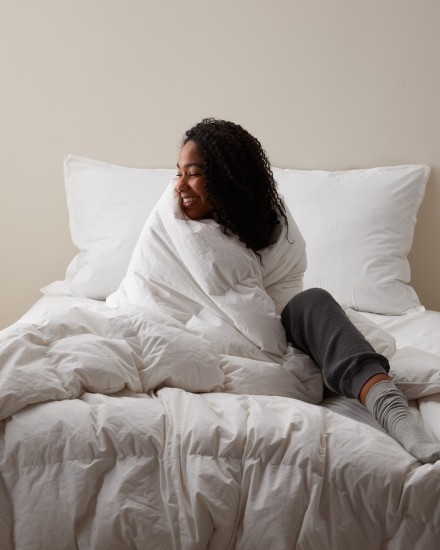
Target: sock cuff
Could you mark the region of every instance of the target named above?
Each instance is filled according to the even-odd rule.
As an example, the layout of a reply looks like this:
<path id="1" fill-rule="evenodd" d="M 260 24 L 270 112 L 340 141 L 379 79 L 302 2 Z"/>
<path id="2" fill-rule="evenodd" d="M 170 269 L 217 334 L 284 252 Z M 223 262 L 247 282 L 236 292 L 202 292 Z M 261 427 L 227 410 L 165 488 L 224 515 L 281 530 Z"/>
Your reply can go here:
<path id="1" fill-rule="evenodd" d="M 362 362 L 357 369 L 351 369 L 347 371 L 341 380 L 342 392 L 345 395 L 349 397 L 354 397 L 359 400 L 362 388 L 370 378 L 377 374 L 388 374 L 389 368 L 376 359 L 370 359 Z M 343 390 L 347 387 L 347 391 Z"/>
<path id="2" fill-rule="evenodd" d="M 395 385 L 391 380 L 381 380 L 372 386 L 372 387 L 367 394 L 365 402 L 367 409 L 371 411 L 377 399 L 386 395 L 393 395 L 404 399 L 407 404 L 407 399 L 399 389 Z"/>

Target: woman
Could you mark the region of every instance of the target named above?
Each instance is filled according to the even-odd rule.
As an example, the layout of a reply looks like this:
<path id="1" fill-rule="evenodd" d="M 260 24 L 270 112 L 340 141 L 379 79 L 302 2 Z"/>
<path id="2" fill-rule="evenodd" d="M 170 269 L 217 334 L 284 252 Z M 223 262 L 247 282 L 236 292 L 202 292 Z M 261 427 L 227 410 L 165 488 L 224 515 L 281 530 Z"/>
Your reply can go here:
<path id="1" fill-rule="evenodd" d="M 431 440 L 411 414 L 407 401 L 388 376 L 389 366 L 387 359 L 376 352 L 349 320 L 342 309 L 329 293 L 321 289 L 302 290 L 302 280 L 306 265 L 304 248 L 298 256 L 302 242 L 299 238 L 290 244 L 299 258 L 289 280 L 280 281 L 268 292 L 273 298 L 288 339 L 294 347 L 310 355 L 320 368 L 326 385 L 335 393 L 358 399 L 371 413 L 385 430 L 410 453 L 422 462 L 434 462 L 440 458 L 440 444 Z M 221 225 L 224 234 L 235 235 L 258 256 L 260 251 L 274 243 L 281 224 L 288 224 L 287 212 L 278 194 L 268 159 L 259 141 L 237 124 L 221 120 L 205 119 L 186 132 L 177 165 L 178 170 L 175 189 L 180 198 L 180 205 L 187 217 L 194 220 L 211 218 Z"/>

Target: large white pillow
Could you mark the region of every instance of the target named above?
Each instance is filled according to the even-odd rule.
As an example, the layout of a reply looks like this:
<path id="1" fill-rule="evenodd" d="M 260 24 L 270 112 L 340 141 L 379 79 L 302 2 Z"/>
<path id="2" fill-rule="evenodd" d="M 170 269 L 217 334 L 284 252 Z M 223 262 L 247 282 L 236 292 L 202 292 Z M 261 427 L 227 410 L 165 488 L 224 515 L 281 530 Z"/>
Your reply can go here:
<path id="1" fill-rule="evenodd" d="M 414 289 L 410 285 L 410 268 L 407 256 L 411 248 L 417 212 L 423 197 L 430 170 L 429 166 L 417 165 L 398 166 L 330 172 L 294 170 L 274 168 L 274 175 L 283 196 L 306 242 L 307 247 L 308 265 L 304 281 L 305 288 L 321 287 L 329 291 L 342 306 L 368 312 L 384 314 L 402 314 L 423 309 Z"/>
<path id="2" fill-rule="evenodd" d="M 123 167 L 73 155 L 67 155 L 64 160 L 65 184 L 72 242 L 80 251 L 69 264 L 64 281 L 58 281 L 43 288 L 42 293 L 50 295 L 71 295 L 104 300 L 111 293 L 117 289 L 125 274 L 135 245 L 142 228 L 151 210 L 175 173 L 175 169 L 140 169 Z"/>
<path id="3" fill-rule="evenodd" d="M 403 166 L 334 172 L 289 170 L 273 168 L 280 189 L 306 240 L 309 266 L 305 276 L 305 287 L 319 286 L 328 289 L 344 307 L 378 313 L 398 314 L 422 308 L 415 292 L 409 285 L 410 273 L 407 254 L 410 250 L 417 211 L 423 196 L 430 169 L 425 166 Z M 142 169 L 123 167 L 73 155 L 67 155 L 64 160 L 66 194 L 72 240 L 79 251 L 68 266 L 65 279 L 46 286 L 42 291 L 49 295 L 67 295 L 103 299 L 117 289 L 126 272 L 131 255 L 145 221 L 156 202 L 175 173 L 175 169 Z"/>

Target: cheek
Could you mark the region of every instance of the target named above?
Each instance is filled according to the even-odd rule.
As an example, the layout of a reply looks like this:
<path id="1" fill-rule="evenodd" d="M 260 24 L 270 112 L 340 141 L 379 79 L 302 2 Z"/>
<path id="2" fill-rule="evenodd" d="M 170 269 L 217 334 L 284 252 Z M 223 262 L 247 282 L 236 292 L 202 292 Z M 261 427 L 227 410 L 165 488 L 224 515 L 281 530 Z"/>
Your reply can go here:
<path id="1" fill-rule="evenodd" d="M 206 197 L 207 196 L 205 184 L 202 180 L 202 182 L 197 183 L 197 186 L 195 186 L 195 190 L 199 196 L 200 195 L 205 201 L 207 200 Z"/>
<path id="2" fill-rule="evenodd" d="M 203 197 L 203 202 L 206 208 L 207 208 L 211 209 L 212 207 L 211 203 L 208 198 L 206 192 L 207 191 L 205 191 L 202 197 Z"/>

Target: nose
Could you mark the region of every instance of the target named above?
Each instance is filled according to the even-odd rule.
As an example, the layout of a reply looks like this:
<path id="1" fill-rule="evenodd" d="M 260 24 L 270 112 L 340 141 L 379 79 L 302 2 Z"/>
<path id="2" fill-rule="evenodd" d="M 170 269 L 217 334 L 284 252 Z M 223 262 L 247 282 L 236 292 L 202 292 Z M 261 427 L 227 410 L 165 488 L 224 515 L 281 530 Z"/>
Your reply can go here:
<path id="1" fill-rule="evenodd" d="M 175 191 L 180 192 L 184 190 L 188 189 L 188 184 L 186 176 L 183 174 L 179 176 L 176 176 L 175 181 Z"/>

